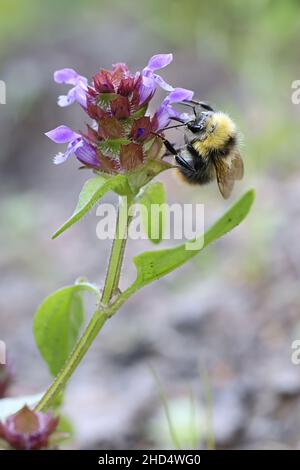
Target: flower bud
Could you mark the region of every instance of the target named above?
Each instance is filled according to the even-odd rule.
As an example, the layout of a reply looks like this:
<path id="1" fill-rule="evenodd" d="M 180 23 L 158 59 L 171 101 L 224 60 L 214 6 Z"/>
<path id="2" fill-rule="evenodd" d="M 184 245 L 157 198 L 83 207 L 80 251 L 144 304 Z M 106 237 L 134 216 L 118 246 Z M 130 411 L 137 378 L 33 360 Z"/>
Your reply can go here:
<path id="1" fill-rule="evenodd" d="M 31 411 L 26 405 L 19 412 L 7 418 L 4 424 L 0 422 L 0 438 L 7 442 L 11 448 L 19 450 L 35 450 L 47 448 L 49 444 L 49 438 L 55 431 L 58 425 L 59 419 L 58 417 L 54 418 L 51 413 L 44 413 Z"/>

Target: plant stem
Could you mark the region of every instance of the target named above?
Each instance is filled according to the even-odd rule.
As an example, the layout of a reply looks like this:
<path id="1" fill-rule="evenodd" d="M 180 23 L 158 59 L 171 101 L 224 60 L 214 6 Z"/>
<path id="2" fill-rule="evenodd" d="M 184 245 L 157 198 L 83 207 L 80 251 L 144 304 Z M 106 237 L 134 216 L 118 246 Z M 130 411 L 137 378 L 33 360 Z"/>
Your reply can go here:
<path id="1" fill-rule="evenodd" d="M 97 310 L 92 317 L 87 327 L 82 336 L 74 348 L 62 369 L 58 374 L 53 382 L 40 401 L 36 406 L 35 411 L 46 411 L 50 405 L 63 389 L 73 373 L 79 364 L 108 317 L 106 312 Z"/>
<path id="2" fill-rule="evenodd" d="M 101 302 L 104 306 L 108 305 L 119 284 L 120 277 L 127 239 L 127 232 L 130 221 L 129 211 L 131 203 L 130 198 L 125 196 L 121 198 L 119 206 L 116 227 L 116 232 L 112 247 L 110 259 L 107 271 L 106 278 L 102 295 Z"/>
<path id="3" fill-rule="evenodd" d="M 118 288 L 121 271 L 127 239 L 127 231 L 131 218 L 129 215 L 129 210 L 132 200 L 123 196 L 120 202 L 118 212 L 115 237 L 113 243 L 107 273 L 100 305 L 94 313 L 86 329 L 74 348 L 63 367 L 56 377 L 51 385 L 35 408 L 35 411 L 40 411 L 45 412 L 62 391 L 79 364 L 108 318 L 110 318 L 121 306 L 125 300 L 125 297 L 121 298 L 110 304 L 111 298 Z"/>

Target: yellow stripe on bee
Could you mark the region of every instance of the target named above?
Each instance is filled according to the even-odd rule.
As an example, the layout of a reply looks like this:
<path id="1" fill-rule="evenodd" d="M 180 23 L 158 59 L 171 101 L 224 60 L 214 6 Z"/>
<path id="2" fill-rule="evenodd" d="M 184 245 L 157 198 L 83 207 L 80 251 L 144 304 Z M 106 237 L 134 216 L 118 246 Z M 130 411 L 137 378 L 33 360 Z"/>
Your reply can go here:
<path id="1" fill-rule="evenodd" d="M 208 120 L 206 124 L 206 129 L 205 138 L 202 140 L 195 140 L 192 144 L 196 151 L 200 153 L 202 156 L 206 156 L 213 149 L 221 149 L 228 140 L 228 139 L 236 134 L 236 128 L 234 123 L 225 113 L 219 112 L 215 112 Z"/>

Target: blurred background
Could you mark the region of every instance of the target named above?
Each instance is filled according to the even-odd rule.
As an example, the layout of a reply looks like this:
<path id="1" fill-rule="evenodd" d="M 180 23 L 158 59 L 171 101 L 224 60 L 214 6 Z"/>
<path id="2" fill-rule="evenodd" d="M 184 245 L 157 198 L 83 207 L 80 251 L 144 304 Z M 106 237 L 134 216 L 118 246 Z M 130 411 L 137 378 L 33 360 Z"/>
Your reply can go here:
<path id="1" fill-rule="evenodd" d="M 185 0 L 146 1 L 128 0 L 50 0 L 0 0 L 0 79 L 7 83 L 7 104 L 0 104 L 0 218 L 0 338 L 6 342 L 16 367 L 16 379 L 10 395 L 38 393 L 50 383 L 50 376 L 35 346 L 32 331 L 33 314 L 43 298 L 57 288 L 72 283 L 80 274 L 100 284 L 105 274 L 110 243 L 97 240 L 95 230 L 97 221 L 95 210 L 54 242 L 50 236 L 71 213 L 88 172 L 77 172 L 78 163 L 74 158 L 58 168 L 51 161 L 58 148 L 44 136 L 44 132 L 64 123 L 75 129 L 81 129 L 86 117 L 78 106 L 62 109 L 57 107 L 56 98 L 65 90 L 53 82 L 53 70 L 65 67 L 75 68 L 81 74 L 90 77 L 101 67 L 108 68 L 117 61 L 126 62 L 133 71 L 144 67 L 152 54 L 174 52 L 174 61 L 161 75 L 173 85 L 194 89 L 196 97 L 230 113 L 243 133 L 244 181 L 237 184 L 229 202 L 222 201 L 215 184 L 200 189 L 181 185 L 169 171 L 160 177 L 166 184 L 169 202 L 205 202 L 206 225 L 210 224 L 249 187 L 257 190 L 256 202 L 250 215 L 241 226 L 176 272 L 139 292 L 103 330 L 68 386 L 64 411 L 74 425 L 74 439 L 65 446 L 76 448 L 173 448 L 158 385 L 151 370 L 158 375 L 182 448 L 212 446 L 213 439 L 217 448 L 300 448 L 300 367 L 291 363 L 291 343 L 300 337 L 300 242 L 300 184 L 299 139 L 300 107 L 291 103 L 291 83 L 300 78 L 300 2 L 296 0 L 211 1 Z M 127 244 L 127 264 L 121 280 L 124 286 L 135 277 L 130 259 L 134 253 L 154 248 L 147 240 Z M 180 138 L 180 131 L 169 136 L 175 141 Z M 104 201 L 115 201 L 114 195 L 108 195 Z"/>

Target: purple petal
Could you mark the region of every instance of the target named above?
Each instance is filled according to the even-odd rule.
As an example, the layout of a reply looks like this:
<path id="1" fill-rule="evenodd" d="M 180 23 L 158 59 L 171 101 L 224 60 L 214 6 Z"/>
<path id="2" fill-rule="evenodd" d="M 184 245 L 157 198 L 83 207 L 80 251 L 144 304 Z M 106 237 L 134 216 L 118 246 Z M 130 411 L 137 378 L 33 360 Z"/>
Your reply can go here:
<path id="1" fill-rule="evenodd" d="M 139 100 L 141 105 L 144 103 L 154 94 L 155 90 L 155 86 L 154 81 L 152 85 L 153 86 L 145 86 L 142 84 L 139 89 Z"/>
<path id="2" fill-rule="evenodd" d="M 63 95 L 59 96 L 58 101 L 58 106 L 65 107 L 75 102 L 77 102 L 86 108 L 86 93 L 88 84 L 88 80 L 84 77 L 80 75 L 74 70 L 69 68 L 65 68 L 57 71 L 54 74 L 54 80 L 58 83 L 62 84 L 63 83 L 68 84 L 73 86 L 69 91 L 67 95 Z"/>
<path id="3" fill-rule="evenodd" d="M 166 67 L 167 65 L 171 63 L 173 59 L 173 55 L 171 53 L 169 54 L 158 54 L 151 57 L 147 65 L 147 68 L 153 71 L 159 69 Z"/>
<path id="4" fill-rule="evenodd" d="M 147 72 L 146 70 L 144 74 L 143 72 L 142 78 L 143 82 L 142 82 L 145 87 L 153 88 L 154 90 L 155 86 L 154 76 L 153 74 L 149 69 Z"/>
<path id="5" fill-rule="evenodd" d="M 70 142 L 79 137 L 81 136 L 70 129 L 70 128 L 64 125 L 62 125 L 44 134 L 54 142 L 59 144 L 64 143 Z"/>
<path id="6" fill-rule="evenodd" d="M 160 130 L 164 128 L 169 125 L 170 121 L 170 120 L 174 118 L 183 122 L 186 122 L 191 120 L 191 116 L 187 113 L 181 113 L 176 110 L 170 105 L 167 103 L 168 96 L 163 102 L 160 107 L 155 114 L 156 122 L 156 131 Z"/>
<path id="7" fill-rule="evenodd" d="M 169 111 L 168 107 L 166 105 L 162 104 L 155 114 L 154 119 L 155 121 L 156 119 L 156 126 L 155 130 L 158 131 L 162 129 L 167 126 L 170 122 L 171 117 L 170 119 Z"/>
<path id="8" fill-rule="evenodd" d="M 63 84 L 63 83 L 72 85 L 76 85 L 79 81 L 87 81 L 86 77 L 81 76 L 73 69 L 69 68 L 65 68 L 65 69 L 58 70 L 54 72 L 54 81 L 57 83 Z"/>
<path id="9" fill-rule="evenodd" d="M 170 106 L 167 106 L 168 113 L 170 118 L 175 118 L 180 119 L 181 115 L 180 113 L 169 105 Z"/>
<path id="10" fill-rule="evenodd" d="M 53 163 L 56 165 L 58 165 L 65 162 L 69 155 L 67 155 L 61 152 L 59 152 L 59 153 L 55 155 L 53 159 Z"/>
<path id="11" fill-rule="evenodd" d="M 142 73 L 143 83 L 144 86 L 151 88 L 152 88 L 154 91 L 157 86 L 157 85 L 161 87 L 163 89 L 170 92 L 174 90 L 174 88 L 163 80 L 159 75 L 155 74 L 149 69 L 144 69 Z"/>
<path id="12" fill-rule="evenodd" d="M 68 106 L 73 103 L 74 103 L 76 94 L 75 93 L 75 87 L 69 91 L 67 95 L 60 95 L 57 102 L 60 107 L 64 107 Z"/>
<path id="13" fill-rule="evenodd" d="M 79 85 L 75 87 L 75 101 L 81 105 L 85 108 L 87 107 L 87 101 L 86 92 L 84 88 L 80 85 Z"/>
<path id="14" fill-rule="evenodd" d="M 75 150 L 75 154 L 78 160 L 84 164 L 93 166 L 100 167 L 100 163 L 98 157 L 97 159 L 97 154 L 95 148 L 89 144 L 83 141 L 81 146 Z"/>
<path id="15" fill-rule="evenodd" d="M 55 156 L 53 160 L 54 164 L 59 164 L 63 163 L 83 145 L 83 140 L 80 136 L 74 140 L 70 142 L 65 153 L 60 152 Z"/>
<path id="16" fill-rule="evenodd" d="M 185 100 L 191 100 L 193 97 L 194 92 L 193 91 L 182 88 L 175 88 L 165 99 L 167 103 L 176 103 L 181 102 Z"/>
<path id="17" fill-rule="evenodd" d="M 153 79 L 157 85 L 158 85 L 163 89 L 170 92 L 174 91 L 174 88 L 163 80 L 159 75 L 155 74 L 153 74 Z"/>
<path id="18" fill-rule="evenodd" d="M 87 105 L 86 94 L 85 90 L 80 83 L 74 87 L 70 89 L 67 95 L 60 95 L 58 98 L 58 104 L 60 107 L 64 107 L 68 106 L 73 103 L 76 102 L 80 104 L 84 107 Z"/>

